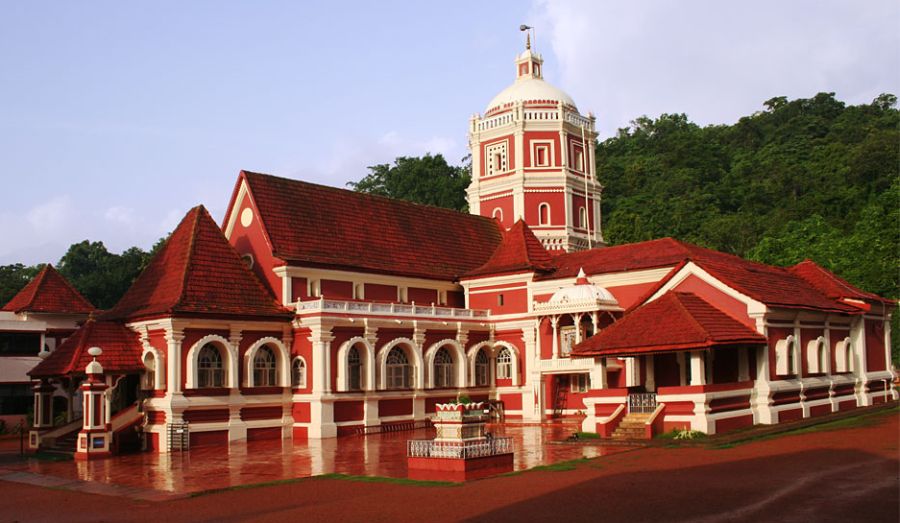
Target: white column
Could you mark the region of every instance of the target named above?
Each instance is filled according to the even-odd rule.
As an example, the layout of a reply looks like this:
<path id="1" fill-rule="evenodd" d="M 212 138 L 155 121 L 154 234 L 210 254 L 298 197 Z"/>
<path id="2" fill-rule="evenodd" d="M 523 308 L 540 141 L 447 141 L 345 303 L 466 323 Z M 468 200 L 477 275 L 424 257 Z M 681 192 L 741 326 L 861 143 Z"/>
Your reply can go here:
<path id="1" fill-rule="evenodd" d="M 608 379 L 606 367 L 606 358 L 595 358 L 595 364 L 591 370 L 590 375 L 591 382 L 590 387 L 592 389 L 608 389 Z"/>
<path id="2" fill-rule="evenodd" d="M 556 315 L 551 317 L 552 333 L 552 359 L 554 360 L 558 359 L 559 355 L 559 337 L 557 328 L 559 319 Z"/>
<path id="3" fill-rule="evenodd" d="M 738 381 L 745 381 L 749 380 L 749 373 L 748 356 L 747 349 L 742 347 L 738 349 L 738 356 L 739 360 L 738 365 Z"/>
<path id="4" fill-rule="evenodd" d="M 174 329 L 167 329 L 165 335 L 167 346 L 167 350 L 165 359 L 166 371 L 166 379 L 169 393 L 182 393 L 182 342 L 184 338 L 183 331 Z M 163 362 L 158 362 L 158 366 Z"/>
<path id="5" fill-rule="evenodd" d="M 704 353 L 701 351 L 695 351 L 690 353 L 691 377 L 691 381 L 690 385 L 706 385 L 706 371 L 704 359 Z"/>

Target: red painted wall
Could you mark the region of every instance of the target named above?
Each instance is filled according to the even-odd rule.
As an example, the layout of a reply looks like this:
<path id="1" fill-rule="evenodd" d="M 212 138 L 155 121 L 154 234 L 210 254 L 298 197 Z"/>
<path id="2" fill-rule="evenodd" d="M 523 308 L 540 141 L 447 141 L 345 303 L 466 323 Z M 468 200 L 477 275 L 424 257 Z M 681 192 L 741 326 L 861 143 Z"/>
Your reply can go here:
<path id="1" fill-rule="evenodd" d="M 447 306 L 452 307 L 461 308 L 465 308 L 465 295 L 464 291 L 447 291 Z"/>
<path id="2" fill-rule="evenodd" d="M 540 224 L 539 215 L 539 207 L 541 203 L 548 203 L 550 207 L 550 218 L 549 225 L 565 226 L 565 196 L 563 192 L 555 193 L 535 193 L 529 192 L 524 194 L 524 203 L 525 207 L 524 211 L 525 221 L 532 227 L 536 227 Z"/>
<path id="3" fill-rule="evenodd" d="M 429 289 L 410 287 L 407 290 L 407 297 L 409 302 L 414 302 L 419 305 L 425 305 L 438 304 L 438 292 L 434 289 Z"/>
<path id="4" fill-rule="evenodd" d="M 310 298 L 307 291 L 307 278 L 292 277 L 291 280 L 291 297 L 292 301 L 304 301 Z"/>
<path id="5" fill-rule="evenodd" d="M 385 417 L 388 416 L 394 416 L 411 415 L 413 411 L 413 406 L 412 399 L 405 398 L 399 399 L 379 400 L 379 416 Z"/>
<path id="6" fill-rule="evenodd" d="M 498 290 L 494 292 L 489 292 L 474 294 L 470 294 L 469 301 L 471 309 L 488 309 L 494 314 L 506 314 L 527 312 L 527 305 L 528 296 L 526 288 L 512 288 L 505 290 Z M 500 297 L 502 294 L 502 306 L 500 303 Z"/>
<path id="7" fill-rule="evenodd" d="M 364 405 L 363 401 L 340 401 L 334 403 L 334 422 L 359 421 L 364 419 Z"/>
<path id="8" fill-rule="evenodd" d="M 507 166 L 508 170 L 512 170 L 516 168 L 515 159 L 516 155 L 515 148 L 515 141 L 511 135 L 507 135 L 507 136 L 482 143 L 480 154 L 482 161 L 480 166 L 478 166 L 480 176 L 484 176 L 487 171 L 486 169 L 488 158 L 486 154 L 486 148 L 505 141 L 507 144 Z"/>
<path id="9" fill-rule="evenodd" d="M 884 337 L 884 325 L 882 321 L 878 320 L 865 319 L 866 355 L 867 371 L 881 371 L 886 369 Z"/>
<path id="10" fill-rule="evenodd" d="M 240 254 L 251 253 L 254 259 L 253 270 L 269 287 L 280 302 L 281 300 L 282 287 L 280 279 L 271 270 L 276 266 L 283 265 L 282 261 L 273 257 L 271 250 L 266 239 L 259 213 L 249 197 L 245 197 L 240 206 L 233 211 L 237 217 L 229 242 Z M 243 227 L 240 217 L 245 208 L 252 208 L 254 218 L 249 227 Z"/>
<path id="11" fill-rule="evenodd" d="M 482 197 L 481 203 L 480 214 L 486 217 L 493 218 L 494 210 L 499 207 L 502 210 L 503 218 L 500 223 L 506 228 L 510 227 L 514 224 L 513 217 L 514 213 L 513 208 L 513 199 L 511 194 L 493 199 L 487 199 L 487 197 Z"/>
<path id="12" fill-rule="evenodd" d="M 536 167 L 532 158 L 532 141 L 540 141 L 545 143 L 549 140 L 552 141 L 553 159 L 551 163 L 557 166 L 561 165 L 561 156 L 559 142 L 559 132 L 542 132 L 530 131 L 524 135 L 524 157 L 523 161 L 525 167 Z"/>
<path id="13" fill-rule="evenodd" d="M 295 356 L 302 356 L 306 363 L 306 387 L 302 389 L 294 389 L 299 392 L 310 392 L 313 386 L 314 378 L 312 355 L 312 345 L 308 338 L 310 334 L 309 329 L 294 329 L 291 350 L 291 357 L 292 361 Z"/>
<path id="14" fill-rule="evenodd" d="M 374 284 L 366 283 L 364 288 L 365 298 L 368 301 L 374 301 L 397 302 L 397 287 L 388 285 Z"/>
<path id="15" fill-rule="evenodd" d="M 353 299 L 353 283 L 348 281 L 339 281 L 322 279 L 320 285 L 321 295 L 328 299 L 345 300 L 349 300 Z"/>
<path id="16" fill-rule="evenodd" d="M 747 307 L 741 302 L 731 297 L 707 283 L 695 275 L 689 275 L 685 280 L 677 285 L 675 289 L 686 292 L 692 292 L 706 301 L 712 304 L 722 311 L 755 330 L 755 321 L 752 320 L 747 313 Z"/>
<path id="17" fill-rule="evenodd" d="M 617 300 L 620 306 L 626 309 L 634 305 L 636 301 L 646 295 L 656 283 L 651 282 L 647 283 L 628 285 L 624 285 L 607 288 Z"/>

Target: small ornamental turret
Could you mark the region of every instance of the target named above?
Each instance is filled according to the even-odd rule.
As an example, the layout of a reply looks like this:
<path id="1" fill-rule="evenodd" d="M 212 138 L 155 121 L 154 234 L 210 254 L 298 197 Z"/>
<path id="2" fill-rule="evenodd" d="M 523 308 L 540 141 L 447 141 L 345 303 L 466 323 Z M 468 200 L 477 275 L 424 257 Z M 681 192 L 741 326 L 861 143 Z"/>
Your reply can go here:
<path id="1" fill-rule="evenodd" d="M 103 374 L 104 370 L 101 363 L 96 359 L 104 353 L 100 347 L 90 347 L 87 352 L 93 359 L 85 366 L 85 372 L 87 379 L 81 386 L 83 398 L 83 424 L 82 429 L 79 433 L 75 456 L 76 460 L 86 460 L 107 457 L 111 454 L 110 446 L 111 434 L 107 420 L 106 391 L 108 387 Z"/>

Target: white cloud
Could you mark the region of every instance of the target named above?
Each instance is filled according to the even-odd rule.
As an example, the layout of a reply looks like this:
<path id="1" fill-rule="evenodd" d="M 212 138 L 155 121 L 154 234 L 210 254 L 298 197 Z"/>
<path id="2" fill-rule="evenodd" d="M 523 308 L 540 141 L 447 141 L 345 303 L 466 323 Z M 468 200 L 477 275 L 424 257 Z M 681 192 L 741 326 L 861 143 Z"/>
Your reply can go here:
<path id="1" fill-rule="evenodd" d="M 34 231 L 43 235 L 51 237 L 56 236 L 72 224 L 75 220 L 77 212 L 72 203 L 72 199 L 67 195 L 54 197 L 47 201 L 39 204 L 29 210 L 26 214 L 26 218 L 28 223 Z"/>
<path id="2" fill-rule="evenodd" d="M 900 3 L 893 0 L 857 2 L 799 0 L 790 2 L 769 0 L 741 3 L 706 0 L 683 1 L 663 0 L 636 2 L 541 0 L 534 5 L 534 16 L 548 24 L 537 33 L 546 57 L 548 44 L 557 60 L 561 77 L 549 79 L 571 93 L 582 111 L 592 110 L 597 115 L 601 133 L 607 137 L 639 115 L 657 116 L 664 112 L 684 112 L 699 124 L 730 123 L 740 117 L 761 109 L 764 101 L 774 96 L 809 97 L 821 91 L 835 92 L 838 98 L 849 103 L 868 103 L 881 92 L 900 92 Z"/>

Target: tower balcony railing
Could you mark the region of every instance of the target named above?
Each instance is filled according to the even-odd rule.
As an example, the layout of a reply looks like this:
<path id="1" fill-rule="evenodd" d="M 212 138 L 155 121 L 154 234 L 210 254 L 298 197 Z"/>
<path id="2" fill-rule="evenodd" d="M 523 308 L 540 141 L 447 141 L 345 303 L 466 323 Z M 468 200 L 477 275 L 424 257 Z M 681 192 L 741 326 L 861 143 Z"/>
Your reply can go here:
<path id="1" fill-rule="evenodd" d="M 594 122 L 591 118 L 583 116 L 576 112 L 566 109 L 531 109 L 525 108 L 520 111 L 516 110 L 505 112 L 478 120 L 474 124 L 478 131 L 486 131 L 507 125 L 521 120 L 530 121 L 556 122 L 564 121 L 579 128 L 583 126 L 586 130 L 594 132 Z"/>
<path id="2" fill-rule="evenodd" d="M 414 302 L 410 304 L 396 303 L 386 303 L 327 299 L 323 297 L 313 300 L 296 302 L 296 312 L 300 314 L 313 312 L 326 313 L 336 313 L 366 315 L 379 315 L 421 317 L 440 319 L 485 319 L 490 315 L 488 310 L 446 307 L 431 305 L 426 306 L 418 305 Z"/>

